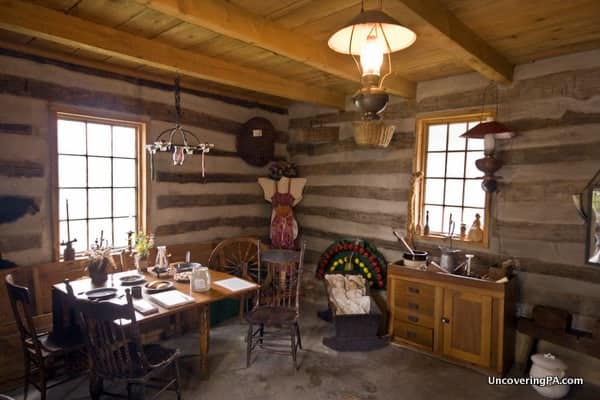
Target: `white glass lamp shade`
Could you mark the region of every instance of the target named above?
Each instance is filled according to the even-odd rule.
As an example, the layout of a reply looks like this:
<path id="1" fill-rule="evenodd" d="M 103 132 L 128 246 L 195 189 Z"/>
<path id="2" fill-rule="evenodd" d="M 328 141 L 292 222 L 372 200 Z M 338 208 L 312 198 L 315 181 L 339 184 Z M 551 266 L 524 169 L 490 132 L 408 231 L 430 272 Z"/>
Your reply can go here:
<path id="1" fill-rule="evenodd" d="M 362 75 L 375 75 L 380 76 L 380 72 L 383 61 L 383 57 L 384 53 L 383 49 L 378 41 L 376 36 L 372 35 L 368 39 L 365 43 L 360 54 L 360 62 L 362 69 Z"/>
<path id="2" fill-rule="evenodd" d="M 329 38 L 328 45 L 334 51 L 345 54 L 361 55 L 367 41 L 371 39 L 375 30 L 377 30 L 377 34 L 375 40 L 384 54 L 401 50 L 410 46 L 416 41 L 416 34 L 411 30 L 403 26 L 390 16 L 379 10 L 369 10 L 362 12 L 347 25 L 336 32 Z"/>

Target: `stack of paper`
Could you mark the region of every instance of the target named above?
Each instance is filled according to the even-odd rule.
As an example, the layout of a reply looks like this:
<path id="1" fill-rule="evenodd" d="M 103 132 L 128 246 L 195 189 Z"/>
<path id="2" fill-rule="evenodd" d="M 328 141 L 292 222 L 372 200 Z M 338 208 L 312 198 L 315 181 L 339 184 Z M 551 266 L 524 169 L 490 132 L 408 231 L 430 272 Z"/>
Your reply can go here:
<path id="1" fill-rule="evenodd" d="M 171 290 L 153 294 L 149 296 L 150 300 L 165 308 L 172 308 L 180 306 L 186 304 L 195 302 L 194 298 L 193 298 L 179 291 L 175 290 Z"/>
<path id="2" fill-rule="evenodd" d="M 233 277 L 235 278 L 231 278 L 218 281 L 215 281 L 214 284 L 222 287 L 231 291 L 237 291 L 254 288 L 256 285 L 252 283 L 242 279 Z"/>
<path id="3" fill-rule="evenodd" d="M 156 313 L 159 311 L 157 307 L 147 301 L 142 299 L 143 300 L 135 300 L 134 302 L 134 306 L 135 310 L 139 312 L 143 315 L 147 315 L 151 314 Z"/>

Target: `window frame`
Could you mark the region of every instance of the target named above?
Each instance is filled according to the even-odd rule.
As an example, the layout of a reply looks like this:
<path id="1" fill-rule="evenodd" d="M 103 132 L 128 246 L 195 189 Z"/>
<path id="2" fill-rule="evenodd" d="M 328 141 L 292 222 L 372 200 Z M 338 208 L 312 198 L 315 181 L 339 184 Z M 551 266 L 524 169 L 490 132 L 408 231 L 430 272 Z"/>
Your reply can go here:
<path id="1" fill-rule="evenodd" d="M 136 210 L 137 216 L 136 231 L 145 231 L 148 224 L 148 217 L 147 213 L 149 193 L 149 177 L 146 171 L 147 162 L 145 155 L 147 125 L 145 117 L 137 120 L 130 119 L 133 116 L 116 113 L 74 108 L 57 108 L 51 107 L 49 126 L 49 140 L 51 184 L 51 208 L 52 219 L 51 223 L 52 231 L 52 261 L 64 261 L 60 244 L 59 205 L 59 191 L 58 174 L 59 170 L 58 139 L 58 120 L 62 119 L 92 123 L 106 124 L 131 127 L 136 129 L 136 179 L 137 199 Z M 76 253 L 76 259 L 82 257 L 80 253 L 87 249 L 82 249 Z"/>
<path id="2" fill-rule="evenodd" d="M 447 243 L 446 236 L 432 233 L 426 236 L 422 232 L 424 224 L 425 211 L 424 209 L 427 150 L 428 146 L 428 127 L 432 125 L 479 121 L 495 118 L 495 112 L 491 110 L 480 110 L 469 112 L 418 116 L 416 122 L 416 133 L 415 156 L 413 168 L 413 180 L 408 230 L 410 237 L 418 241 L 431 242 L 432 244 L 443 245 Z M 469 247 L 480 248 L 489 248 L 489 231 L 491 212 L 491 194 L 485 192 L 484 212 L 483 239 L 480 243 L 460 239 L 460 225 L 457 226 L 453 242 Z M 471 222 L 465 221 L 467 225 L 467 234 Z M 416 225 L 420 225 L 421 229 L 417 232 Z M 443 179 L 447 179 L 446 174 Z"/>

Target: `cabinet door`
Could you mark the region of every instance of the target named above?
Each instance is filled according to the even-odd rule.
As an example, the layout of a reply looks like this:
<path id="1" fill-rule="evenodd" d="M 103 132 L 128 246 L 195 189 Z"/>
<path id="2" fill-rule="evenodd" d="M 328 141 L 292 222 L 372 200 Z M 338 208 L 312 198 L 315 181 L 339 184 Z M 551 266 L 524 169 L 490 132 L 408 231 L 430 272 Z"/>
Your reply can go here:
<path id="1" fill-rule="evenodd" d="M 444 311 L 442 319 L 443 325 L 443 351 L 445 355 L 489 368 L 491 352 L 492 297 L 490 296 L 469 292 L 446 289 L 444 293 Z"/>

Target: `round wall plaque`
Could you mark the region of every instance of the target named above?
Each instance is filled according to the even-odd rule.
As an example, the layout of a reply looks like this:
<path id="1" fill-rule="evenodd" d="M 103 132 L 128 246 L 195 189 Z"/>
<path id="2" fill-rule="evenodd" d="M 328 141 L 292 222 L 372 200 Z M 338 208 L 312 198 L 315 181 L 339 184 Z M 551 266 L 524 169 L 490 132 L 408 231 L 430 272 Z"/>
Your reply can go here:
<path id="1" fill-rule="evenodd" d="M 275 129 L 269 120 L 260 117 L 256 117 L 247 121 L 242 127 L 236 138 L 236 148 L 241 158 L 249 164 L 255 166 L 264 166 L 270 162 L 274 157 L 275 143 Z"/>

